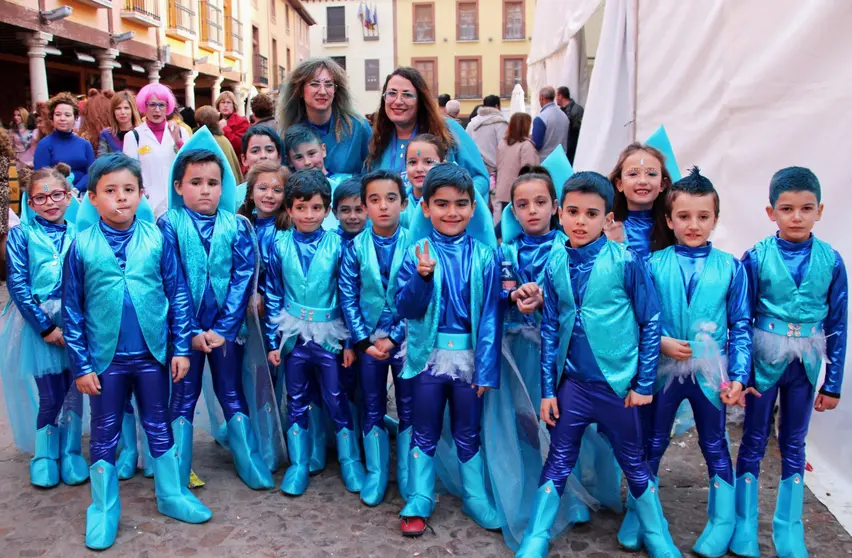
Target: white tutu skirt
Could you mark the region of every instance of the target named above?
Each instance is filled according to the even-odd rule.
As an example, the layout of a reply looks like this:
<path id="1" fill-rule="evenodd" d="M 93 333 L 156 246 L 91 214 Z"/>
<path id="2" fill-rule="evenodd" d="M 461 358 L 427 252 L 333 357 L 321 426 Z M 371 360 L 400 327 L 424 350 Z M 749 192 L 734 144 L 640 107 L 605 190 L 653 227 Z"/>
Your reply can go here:
<path id="1" fill-rule="evenodd" d="M 753 341 L 755 357 L 762 361 L 772 364 L 789 363 L 799 359 L 805 362 L 814 362 L 820 359 L 826 360 L 826 337 L 824 333 L 808 337 L 789 337 L 785 335 L 780 335 L 755 328 Z"/>
<path id="2" fill-rule="evenodd" d="M 433 376 L 445 376 L 455 379 L 459 379 L 468 384 L 472 383 L 475 370 L 475 355 L 473 350 L 457 350 L 433 349 L 428 360 L 426 368 L 430 370 Z"/>
<path id="3" fill-rule="evenodd" d="M 272 320 L 277 325 L 277 330 L 281 335 L 281 348 L 288 339 L 298 335 L 304 343 L 312 341 L 319 345 L 330 347 L 339 351 L 343 349 L 342 341 L 349 337 L 349 332 L 342 318 L 326 322 L 308 321 L 297 318 L 284 311 Z"/>
<path id="4" fill-rule="evenodd" d="M 4 376 L 8 373 L 14 373 L 22 376 L 41 377 L 46 375 L 57 374 L 68 368 L 68 362 L 65 349 L 45 342 L 36 330 L 25 319 L 14 303 L 10 303 L 0 319 L 0 344 L 4 349 L 5 355 L 0 362 Z M 40 306 L 55 325 L 61 326 L 61 300 L 48 300 Z"/>

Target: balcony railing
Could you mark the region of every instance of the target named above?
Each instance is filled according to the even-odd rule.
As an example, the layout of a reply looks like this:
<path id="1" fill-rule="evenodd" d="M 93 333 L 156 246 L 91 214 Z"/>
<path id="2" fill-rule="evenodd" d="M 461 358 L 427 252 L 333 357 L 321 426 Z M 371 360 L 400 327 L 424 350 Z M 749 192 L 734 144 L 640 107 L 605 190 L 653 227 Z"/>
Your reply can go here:
<path id="1" fill-rule="evenodd" d="M 200 4 L 201 26 L 201 42 L 210 46 L 223 48 L 223 13 L 222 9 L 213 3 L 206 0 L 201 0 Z"/>
<path id="2" fill-rule="evenodd" d="M 195 35 L 195 18 L 196 14 L 193 8 L 193 4 L 191 0 L 169 0 L 168 27 L 169 34 L 192 39 Z"/>
<path id="3" fill-rule="evenodd" d="M 332 26 L 323 27 L 323 43 L 349 43 L 349 25 L 336 25 Z"/>
<path id="4" fill-rule="evenodd" d="M 418 22 L 415 24 L 414 43 L 427 42 L 435 42 L 435 30 L 434 23 L 430 22 Z"/>
<path id="5" fill-rule="evenodd" d="M 379 40 L 379 30 L 377 25 L 370 28 L 365 27 L 367 26 L 361 26 L 363 35 L 363 40 L 368 41 L 374 41 Z"/>
<path id="6" fill-rule="evenodd" d="M 242 23 L 236 17 L 225 17 L 225 50 L 233 55 L 242 56 L 243 52 L 243 44 Z"/>
<path id="7" fill-rule="evenodd" d="M 255 52 L 253 60 L 253 72 L 254 78 L 253 80 L 255 85 L 268 86 L 269 81 L 268 78 L 268 58 L 256 53 Z"/>
<path id="8" fill-rule="evenodd" d="M 481 99 L 481 83 L 474 81 L 468 81 L 460 82 L 456 81 L 456 99 Z"/>
<path id="9" fill-rule="evenodd" d="M 279 89 L 283 87 L 288 77 L 288 73 L 285 67 L 278 65 L 278 85 Z"/>
<path id="10" fill-rule="evenodd" d="M 124 9 L 121 14 L 122 18 L 136 21 L 148 27 L 156 27 L 160 25 L 160 21 L 159 4 L 158 0 L 125 0 Z"/>

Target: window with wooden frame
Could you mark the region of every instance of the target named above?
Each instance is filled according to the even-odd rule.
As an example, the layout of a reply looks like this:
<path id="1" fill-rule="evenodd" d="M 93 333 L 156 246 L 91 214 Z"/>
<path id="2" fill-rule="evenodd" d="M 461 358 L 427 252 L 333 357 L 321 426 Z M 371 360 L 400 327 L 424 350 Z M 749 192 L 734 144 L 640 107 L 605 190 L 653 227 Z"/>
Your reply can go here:
<path id="1" fill-rule="evenodd" d="M 457 41 L 471 41 L 478 40 L 478 1 L 459 1 L 457 4 Z"/>
<path id="2" fill-rule="evenodd" d="M 503 0 L 503 38 L 507 40 L 520 40 L 525 38 L 525 0 Z"/>
<path id="3" fill-rule="evenodd" d="M 500 97 L 509 99 L 516 84 L 521 84 L 526 93 L 526 56 L 507 56 L 503 55 L 501 59 Z"/>
<path id="4" fill-rule="evenodd" d="M 413 6 L 413 42 L 417 43 L 424 42 L 435 42 L 435 7 L 434 3 L 415 3 Z"/>
<path id="5" fill-rule="evenodd" d="M 455 97 L 458 99 L 481 99 L 481 56 L 474 57 L 456 57 L 456 93 Z"/>
<path id="6" fill-rule="evenodd" d="M 432 57 L 430 58 L 412 58 L 411 62 L 411 66 L 415 68 L 422 76 L 429 87 L 433 97 L 437 97 L 438 93 L 438 57 Z"/>

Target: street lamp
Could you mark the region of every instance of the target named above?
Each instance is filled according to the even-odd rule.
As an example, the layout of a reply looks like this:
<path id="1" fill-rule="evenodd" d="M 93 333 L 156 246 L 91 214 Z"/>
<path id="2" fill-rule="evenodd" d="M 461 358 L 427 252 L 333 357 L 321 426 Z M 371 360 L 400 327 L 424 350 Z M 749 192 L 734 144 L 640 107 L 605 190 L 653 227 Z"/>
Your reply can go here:
<path id="1" fill-rule="evenodd" d="M 49 22 L 63 19 L 69 17 L 72 13 L 72 7 L 66 5 L 61 7 L 50 10 L 41 10 L 40 14 L 43 19 Z"/>

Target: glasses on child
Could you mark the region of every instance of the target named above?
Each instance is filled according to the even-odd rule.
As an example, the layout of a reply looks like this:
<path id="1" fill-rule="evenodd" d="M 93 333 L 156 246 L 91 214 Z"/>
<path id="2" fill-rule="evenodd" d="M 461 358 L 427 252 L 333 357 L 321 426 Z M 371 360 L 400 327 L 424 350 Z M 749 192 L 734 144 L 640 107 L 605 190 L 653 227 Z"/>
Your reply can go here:
<path id="1" fill-rule="evenodd" d="M 332 81 L 312 81 L 307 84 L 311 89 L 316 90 L 323 89 L 328 91 L 332 91 L 336 88 L 336 84 Z"/>
<path id="2" fill-rule="evenodd" d="M 61 190 L 57 190 L 52 192 L 48 195 L 41 194 L 33 196 L 30 199 L 34 205 L 44 205 L 47 201 L 48 197 L 49 198 L 56 203 L 63 201 L 71 193 L 66 191 Z"/>
<path id="3" fill-rule="evenodd" d="M 148 101 L 145 105 L 149 108 L 160 110 L 164 110 L 166 108 L 167 104 L 164 102 Z"/>
<path id="4" fill-rule="evenodd" d="M 407 91 L 399 92 L 395 90 L 388 90 L 384 95 L 385 100 L 387 103 L 391 103 L 395 101 L 400 97 L 405 104 L 413 104 L 417 99 L 417 93 Z"/>

